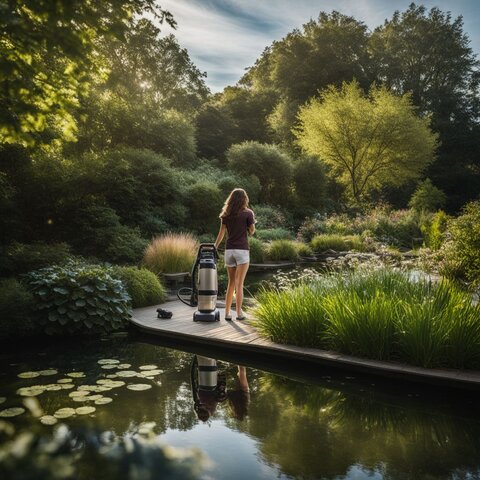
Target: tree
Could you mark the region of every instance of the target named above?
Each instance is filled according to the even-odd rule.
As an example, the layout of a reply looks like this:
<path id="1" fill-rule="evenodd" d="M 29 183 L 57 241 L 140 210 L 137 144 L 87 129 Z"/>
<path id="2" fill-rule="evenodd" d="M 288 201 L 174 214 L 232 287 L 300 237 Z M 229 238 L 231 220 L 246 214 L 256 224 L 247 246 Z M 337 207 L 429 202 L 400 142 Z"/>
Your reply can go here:
<path id="1" fill-rule="evenodd" d="M 357 82 L 344 83 L 340 89 L 330 86 L 321 93 L 319 98 L 314 98 L 300 110 L 299 117 L 300 126 L 294 131 L 298 142 L 306 153 L 318 156 L 332 167 L 332 173 L 344 184 L 356 204 L 361 204 L 372 191 L 387 184 L 400 185 L 410 179 L 418 177 L 427 164 L 433 160 L 436 143 L 436 135 L 429 130 L 429 119 L 417 117 L 409 95 L 396 96 L 383 87 L 372 86 L 368 96 L 364 94 Z"/>
<path id="2" fill-rule="evenodd" d="M 446 196 L 442 191 L 432 184 L 431 179 L 426 179 L 424 182 L 420 183 L 409 201 L 409 206 L 417 211 L 424 211 L 433 212 L 444 206 L 446 200 Z"/>
<path id="3" fill-rule="evenodd" d="M 248 141 L 238 144 L 232 145 L 228 150 L 226 155 L 229 167 L 234 171 L 245 177 L 253 176 L 258 178 L 262 188 L 259 197 L 260 203 L 268 203 L 280 205 L 285 205 L 289 195 L 292 179 L 292 165 L 289 156 L 284 153 L 275 145 L 262 144 L 257 142 Z"/>
<path id="4" fill-rule="evenodd" d="M 65 0 L 52 1 L 48 0 L 0 0 L 0 143 L 21 143 L 25 145 L 51 141 L 53 136 L 71 140 L 75 137 L 76 123 L 72 112 L 77 108 L 80 98 L 87 93 L 92 78 L 101 73 L 101 61 L 95 51 L 95 41 L 102 36 L 115 36 L 121 39 L 130 27 L 135 16 L 147 12 L 151 13 L 161 22 L 165 20 L 171 25 L 175 25 L 171 14 L 156 6 L 155 0 L 107 0 L 103 1 L 87 0 L 76 2 Z M 48 130 L 48 136 L 42 139 L 39 134 Z"/>

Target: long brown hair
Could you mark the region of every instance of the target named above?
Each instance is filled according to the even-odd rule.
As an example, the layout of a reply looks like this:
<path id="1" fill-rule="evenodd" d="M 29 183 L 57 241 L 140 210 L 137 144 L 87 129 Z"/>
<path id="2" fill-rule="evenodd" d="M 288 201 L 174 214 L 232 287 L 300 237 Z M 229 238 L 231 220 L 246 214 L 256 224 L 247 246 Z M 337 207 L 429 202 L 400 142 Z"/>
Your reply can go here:
<path id="1" fill-rule="evenodd" d="M 245 190 L 240 188 L 235 188 L 229 195 L 225 202 L 219 217 L 222 218 L 230 217 L 238 215 L 238 213 L 248 207 L 249 199 L 247 194 Z"/>

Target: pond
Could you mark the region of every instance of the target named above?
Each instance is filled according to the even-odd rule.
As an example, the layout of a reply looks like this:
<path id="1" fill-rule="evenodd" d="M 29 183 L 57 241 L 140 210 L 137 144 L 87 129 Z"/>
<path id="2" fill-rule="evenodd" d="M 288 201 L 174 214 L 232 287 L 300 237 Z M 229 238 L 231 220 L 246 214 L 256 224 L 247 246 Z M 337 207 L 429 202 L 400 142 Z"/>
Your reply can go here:
<path id="1" fill-rule="evenodd" d="M 355 378 L 347 373 L 329 371 L 289 370 L 288 366 L 276 365 L 273 373 L 268 367 L 249 366 L 244 370 L 235 363 L 176 349 L 147 344 L 135 337 L 124 336 L 98 340 L 50 343 L 43 347 L 30 345 L 4 348 L 0 356 L 0 478 L 62 478 L 88 479 L 149 478 L 262 479 L 280 478 L 365 479 L 459 479 L 480 477 L 480 414 L 478 396 L 468 392 L 424 391 L 417 386 L 382 383 L 369 377 Z"/>

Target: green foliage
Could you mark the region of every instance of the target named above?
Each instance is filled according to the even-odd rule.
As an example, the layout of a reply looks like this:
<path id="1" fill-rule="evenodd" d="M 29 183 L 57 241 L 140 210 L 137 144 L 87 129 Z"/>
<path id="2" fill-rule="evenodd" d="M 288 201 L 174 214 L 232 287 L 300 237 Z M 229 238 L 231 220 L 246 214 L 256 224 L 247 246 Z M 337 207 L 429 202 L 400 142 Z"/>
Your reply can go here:
<path id="1" fill-rule="evenodd" d="M 354 203 L 361 204 L 371 192 L 386 185 L 401 185 L 412 179 L 418 178 L 425 166 L 433 160 L 437 136 L 430 131 L 428 118 L 418 118 L 409 95 L 396 96 L 384 87 L 371 86 L 368 97 L 363 92 L 357 82 L 343 83 L 341 89 L 331 86 L 322 91 L 319 98 L 314 98 L 305 106 L 300 109 L 299 118 L 300 123 L 295 133 L 299 144 L 306 153 L 317 156 L 331 166 L 333 174 L 345 185 Z"/>
<path id="2" fill-rule="evenodd" d="M 26 244 L 14 242 L 4 249 L 0 262 L 0 272 L 4 275 L 25 273 L 29 271 L 64 262 L 69 258 L 71 252 L 68 244 L 64 243 L 50 243 L 39 242 L 32 244 Z"/>
<path id="3" fill-rule="evenodd" d="M 21 143 L 30 145 L 41 142 L 38 134 L 48 129 L 50 139 L 56 136 L 70 141 L 75 137 L 76 123 L 73 114 L 81 99 L 87 94 L 92 78 L 99 74 L 103 63 L 94 52 L 96 41 L 102 37 L 114 36 L 121 39 L 131 26 L 136 15 L 148 12 L 161 21 L 165 20 L 174 26 L 172 15 L 156 6 L 154 0 L 108 0 L 104 2 L 89 0 L 79 3 L 62 0 L 54 3 L 47 1 L 16 0 L 2 4 L 1 11 L 3 39 L 0 45 L 0 69 L 2 76 L 0 83 L 0 143 Z"/>
<path id="4" fill-rule="evenodd" d="M 163 303 L 166 297 L 166 291 L 156 275 L 152 272 L 144 268 L 130 267 L 113 267 L 112 272 L 112 276 L 121 280 L 127 291 L 132 303 L 132 308 L 138 308 Z"/>
<path id="5" fill-rule="evenodd" d="M 273 240 L 268 247 L 267 255 L 270 260 L 275 261 L 283 261 L 287 260 L 292 261 L 297 260 L 299 255 L 298 250 L 296 246 L 296 242 L 289 240 Z"/>
<path id="6" fill-rule="evenodd" d="M 473 303 L 470 294 L 447 282 L 433 284 L 424 278 L 413 282 L 408 273 L 382 269 L 375 271 L 358 271 L 347 274 L 328 274 L 287 289 L 265 290 L 258 295 L 258 305 L 255 310 L 256 326 L 262 333 L 277 342 L 333 350 L 364 357 L 382 360 L 394 360 L 426 367 L 476 368 L 480 365 L 480 306 Z"/>
<path id="7" fill-rule="evenodd" d="M 424 234 L 425 242 L 426 246 L 435 251 L 439 250 L 441 246 L 445 239 L 445 235 L 447 230 L 447 225 L 450 218 L 444 211 L 440 210 L 433 215 L 422 227 L 422 233 Z"/>
<path id="8" fill-rule="evenodd" d="M 192 185 L 185 191 L 186 203 L 189 213 L 188 223 L 190 229 L 194 230 L 201 234 L 213 231 L 218 228 L 220 223 L 219 216 L 224 200 L 219 188 L 214 181 L 204 181 Z"/>
<path id="9" fill-rule="evenodd" d="M 289 193 L 289 188 L 292 178 L 292 166 L 290 158 L 277 147 L 274 145 L 269 145 L 251 141 L 247 141 L 242 143 L 231 146 L 226 154 L 229 167 L 234 171 L 245 177 L 254 176 L 260 181 L 261 189 L 259 197 L 260 201 L 273 204 L 284 205 Z"/>
<path id="10" fill-rule="evenodd" d="M 34 323 L 33 316 L 34 300 L 32 295 L 18 280 L 11 278 L 0 279 L 0 337 L 17 337 L 34 335 L 39 332 L 39 326 Z"/>
<path id="11" fill-rule="evenodd" d="M 293 176 L 295 192 L 299 202 L 303 208 L 310 207 L 317 210 L 325 206 L 326 201 L 327 179 L 326 165 L 311 156 L 299 160 L 294 163 L 294 171 Z"/>
<path id="12" fill-rule="evenodd" d="M 260 230 L 281 228 L 285 229 L 289 227 L 289 219 L 287 218 L 285 209 L 282 209 L 269 205 L 262 204 L 264 205 L 257 205 L 252 208 L 255 213 L 256 223 L 256 227 Z"/>
<path id="13" fill-rule="evenodd" d="M 292 232 L 282 227 L 277 228 L 263 229 L 256 229 L 255 234 L 258 239 L 264 242 L 275 240 L 293 240 L 294 236 Z M 257 222 L 258 224 L 258 219 Z"/>
<path id="14" fill-rule="evenodd" d="M 54 266 L 30 272 L 26 277 L 29 286 L 35 298 L 36 308 L 40 314 L 39 320 L 47 334 L 67 335 L 80 334 L 94 334 L 110 332 L 124 327 L 129 320 L 129 308 L 130 298 L 121 281 L 112 278 L 112 270 L 96 265 L 71 263 L 64 266 Z"/>
<path id="15" fill-rule="evenodd" d="M 144 254 L 143 263 L 145 267 L 156 274 L 167 273 L 174 273 L 187 272 L 191 271 L 193 263 L 196 257 L 198 247 L 198 243 L 196 239 L 192 234 L 186 233 L 169 233 L 157 237 L 152 240 L 146 249 Z"/>
<path id="16" fill-rule="evenodd" d="M 461 215 L 456 218 L 452 219 L 448 222 L 448 231 L 450 238 L 442 252 L 446 258 L 447 263 L 451 263 L 444 273 L 449 275 L 460 276 L 476 285 L 480 284 L 480 201 L 468 203 L 464 208 Z"/>
<path id="17" fill-rule="evenodd" d="M 320 253 L 330 249 L 339 252 L 354 250 L 362 252 L 367 251 L 368 247 L 359 235 L 344 235 L 344 236 L 337 234 L 321 234 L 315 236 L 311 241 L 311 246 L 314 251 Z"/>
<path id="18" fill-rule="evenodd" d="M 266 254 L 266 249 L 264 243 L 258 239 L 250 236 L 249 240 L 250 262 L 253 263 L 264 263 Z"/>
<path id="19" fill-rule="evenodd" d="M 409 201 L 409 207 L 419 212 L 424 211 L 433 212 L 444 206 L 446 201 L 446 196 L 442 191 L 433 185 L 430 179 L 426 179 L 424 182 L 420 183 Z"/>
<path id="20" fill-rule="evenodd" d="M 312 256 L 313 252 L 312 248 L 308 245 L 302 242 L 296 242 L 297 254 L 298 252 L 299 257 L 308 257 Z"/>
<path id="21" fill-rule="evenodd" d="M 75 227 L 81 234 L 71 240 L 73 244 L 79 252 L 86 256 L 94 256 L 102 260 L 110 261 L 116 263 L 137 263 L 141 260 L 143 252 L 146 247 L 148 242 L 141 237 L 139 230 L 120 224 L 119 219 L 115 211 L 108 207 L 92 205 L 77 210 L 77 216 L 74 220 Z"/>

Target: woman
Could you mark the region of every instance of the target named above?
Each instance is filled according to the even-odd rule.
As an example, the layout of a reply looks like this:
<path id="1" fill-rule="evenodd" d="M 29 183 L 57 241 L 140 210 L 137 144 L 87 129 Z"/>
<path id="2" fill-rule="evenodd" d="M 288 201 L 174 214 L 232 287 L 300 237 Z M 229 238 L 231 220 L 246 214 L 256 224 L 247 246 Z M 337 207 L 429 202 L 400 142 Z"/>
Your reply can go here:
<path id="1" fill-rule="evenodd" d="M 227 238 L 225 254 L 225 264 L 227 268 L 228 276 L 228 283 L 225 306 L 225 320 L 230 321 L 232 318 L 230 311 L 233 299 L 234 290 L 236 295 L 236 320 L 244 320 L 245 316 L 242 310 L 243 296 L 243 285 L 248 269 L 250 260 L 248 238 L 247 233 L 253 235 L 255 231 L 255 219 L 253 211 L 248 208 L 249 199 L 244 189 L 237 188 L 232 191 L 228 197 L 219 216 L 221 220 L 220 229 L 215 244 L 217 250 L 227 232 Z"/>

